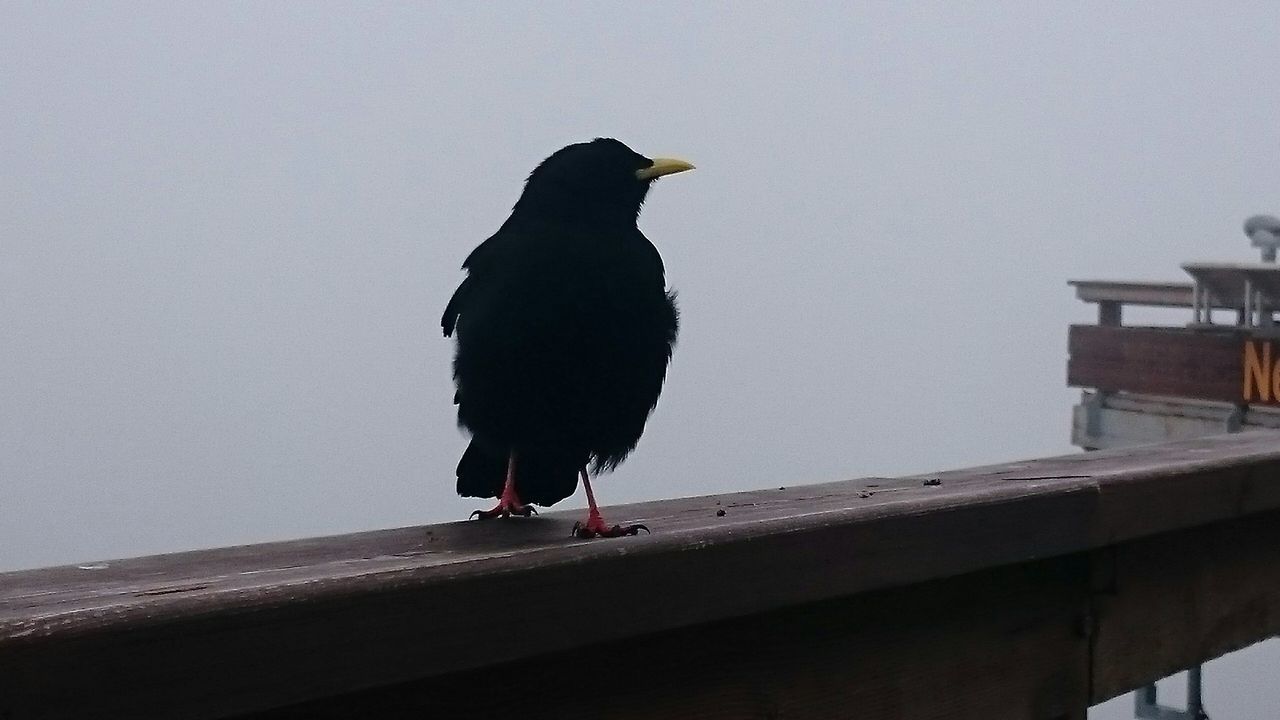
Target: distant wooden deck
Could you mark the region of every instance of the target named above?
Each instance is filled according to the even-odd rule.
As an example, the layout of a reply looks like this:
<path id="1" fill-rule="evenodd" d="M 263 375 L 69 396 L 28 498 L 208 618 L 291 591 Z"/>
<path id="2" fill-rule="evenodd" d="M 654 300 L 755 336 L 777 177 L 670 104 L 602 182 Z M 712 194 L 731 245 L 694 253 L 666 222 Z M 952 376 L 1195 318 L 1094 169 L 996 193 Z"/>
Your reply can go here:
<path id="1" fill-rule="evenodd" d="M 1273 307 L 1280 307 L 1280 268 L 1274 265 L 1190 263 L 1183 267 L 1199 279 L 1198 284 L 1091 281 L 1071 281 L 1080 300 L 1098 305 L 1098 325 L 1071 325 L 1068 341 L 1067 385 L 1085 389 L 1081 403 L 1074 408 L 1072 442 L 1087 449 L 1111 448 L 1218 434 L 1253 428 L 1280 428 L 1280 325 L 1275 324 Z M 1187 308 L 1183 324 L 1157 327 L 1125 326 L 1122 320 L 1123 305 Z M 1235 310 L 1235 323 L 1209 323 L 1204 308 Z"/>
<path id="2" fill-rule="evenodd" d="M 568 537 L 575 514 L 552 513 L 528 520 L 456 523 L 0 574 L 0 718 L 442 717 L 785 718 L 1080 720 L 1086 707 L 1185 667 L 1280 632 L 1280 433 L 1260 431 L 1172 444 L 1068 456 L 896 479 L 873 479 L 613 507 L 611 520 L 647 523 L 654 535 L 586 542 Z"/>

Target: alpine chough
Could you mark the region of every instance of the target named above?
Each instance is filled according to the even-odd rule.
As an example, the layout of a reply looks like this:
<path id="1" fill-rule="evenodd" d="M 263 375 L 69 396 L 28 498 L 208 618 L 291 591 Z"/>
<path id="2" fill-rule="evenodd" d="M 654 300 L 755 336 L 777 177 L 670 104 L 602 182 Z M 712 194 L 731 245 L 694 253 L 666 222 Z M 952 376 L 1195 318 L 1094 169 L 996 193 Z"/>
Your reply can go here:
<path id="1" fill-rule="evenodd" d="M 441 321 L 445 337 L 457 334 L 454 373 L 459 424 L 473 436 L 457 467 L 457 492 L 464 497 L 499 498 L 496 508 L 472 513 L 483 519 L 534 514 L 533 504 L 549 506 L 573 494 L 581 477 L 589 505 L 588 519 L 573 528 L 578 537 L 634 535 L 644 526 L 606 525 L 597 506 L 588 476 L 615 468 L 634 449 L 661 391 L 677 332 L 678 314 L 659 253 L 637 227 L 638 214 L 651 185 L 659 177 L 694 168 L 683 160 L 643 157 L 616 139 L 600 138 L 559 149 L 534 169 L 508 219 L 462 263 L 467 275 L 448 303 Z"/>

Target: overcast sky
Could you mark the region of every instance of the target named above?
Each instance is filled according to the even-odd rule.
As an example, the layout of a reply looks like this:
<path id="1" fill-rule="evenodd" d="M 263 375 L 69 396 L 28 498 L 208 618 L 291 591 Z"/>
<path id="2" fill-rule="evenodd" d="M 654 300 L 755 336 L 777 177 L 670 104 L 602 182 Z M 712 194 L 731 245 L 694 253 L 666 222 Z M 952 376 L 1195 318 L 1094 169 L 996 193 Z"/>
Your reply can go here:
<path id="1" fill-rule="evenodd" d="M 437 325 L 466 253 L 502 223 L 532 166 L 565 143 L 614 135 L 642 153 L 683 156 L 699 168 L 656 185 L 640 224 L 662 252 L 682 306 L 683 330 L 665 393 L 635 456 L 597 487 L 603 503 L 914 472 L 1068 451 L 1071 392 L 1064 387 L 1066 325 L 1093 317 L 1064 284 L 1069 277 L 1180 279 L 1180 261 L 1253 259 L 1239 225 L 1252 212 L 1278 212 L 1276 156 L 1280 145 L 1280 3 L 738 4 L 31 4 L 4 2 L 0 15 L 0 569 L 458 519 L 478 505 L 453 495 L 453 467 L 467 439 L 455 428 L 447 342 Z"/>

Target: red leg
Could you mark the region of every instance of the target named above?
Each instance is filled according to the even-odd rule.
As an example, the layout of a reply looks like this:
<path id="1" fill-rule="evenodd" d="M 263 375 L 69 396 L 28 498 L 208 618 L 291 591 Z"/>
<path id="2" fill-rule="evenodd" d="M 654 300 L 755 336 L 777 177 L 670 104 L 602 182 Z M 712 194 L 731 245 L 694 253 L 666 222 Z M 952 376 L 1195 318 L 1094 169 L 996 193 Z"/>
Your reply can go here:
<path id="1" fill-rule="evenodd" d="M 589 514 L 586 523 L 579 522 L 575 523 L 573 530 L 574 535 L 581 538 L 606 537 L 616 537 L 628 535 L 636 535 L 641 528 L 648 534 L 648 528 L 640 524 L 627 526 L 614 525 L 610 527 L 604 521 L 597 505 L 586 468 L 584 466 L 579 472 L 587 495 L 589 506 Z"/>
<path id="2" fill-rule="evenodd" d="M 489 511 L 475 510 L 470 517 L 477 517 L 482 520 L 515 515 L 527 517 L 537 513 L 533 506 L 523 504 L 515 490 L 516 451 L 512 450 L 510 454 L 506 477 L 503 490 L 498 505 Z"/>

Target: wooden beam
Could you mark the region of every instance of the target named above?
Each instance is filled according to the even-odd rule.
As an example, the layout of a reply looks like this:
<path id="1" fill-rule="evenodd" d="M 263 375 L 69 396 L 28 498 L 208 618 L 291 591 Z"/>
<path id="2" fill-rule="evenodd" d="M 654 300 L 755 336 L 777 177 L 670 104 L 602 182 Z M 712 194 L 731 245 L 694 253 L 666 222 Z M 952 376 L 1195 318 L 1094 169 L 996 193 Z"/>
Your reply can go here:
<path id="1" fill-rule="evenodd" d="M 610 519 L 648 524 L 655 534 L 612 541 L 581 541 L 568 537 L 575 514 L 552 513 L 528 520 L 460 523 L 0 574 L 0 716 L 8 720 L 63 717 L 224 717 L 513 663 L 542 663 L 542 659 L 785 610 L 1068 556 L 1154 534 L 1186 530 L 1280 508 L 1280 443 L 1271 431 L 1173 444 L 1034 460 L 907 478 L 862 480 L 616 507 Z"/>
<path id="2" fill-rule="evenodd" d="M 1216 331 L 1194 331 L 1183 328 L 1152 328 L 1075 325 L 1070 328 L 1068 341 L 1069 351 L 1067 382 L 1069 386 L 1094 388 L 1104 391 L 1121 391 L 1241 403 L 1243 383 L 1243 350 L 1247 334 L 1233 328 Z"/>
<path id="3" fill-rule="evenodd" d="M 1095 603 L 1094 665 L 1090 703 L 1098 703 L 1165 676 L 1280 633 L 1280 513 L 1271 512 L 1182 532 L 1160 535 L 1119 545 L 1100 561 L 1099 575 L 1103 577 Z"/>
<path id="4" fill-rule="evenodd" d="M 1089 692 L 1088 569 L 1083 555 L 1003 568 L 642 637 L 623 643 L 602 644 L 552 656 L 314 702 L 253 716 L 254 720 L 337 720 L 346 718 L 501 717 L 512 713 L 524 718 L 607 717 L 616 720 L 660 718 L 763 720 L 774 718 L 846 718 L 850 720 L 992 720 L 1083 720 Z"/>

